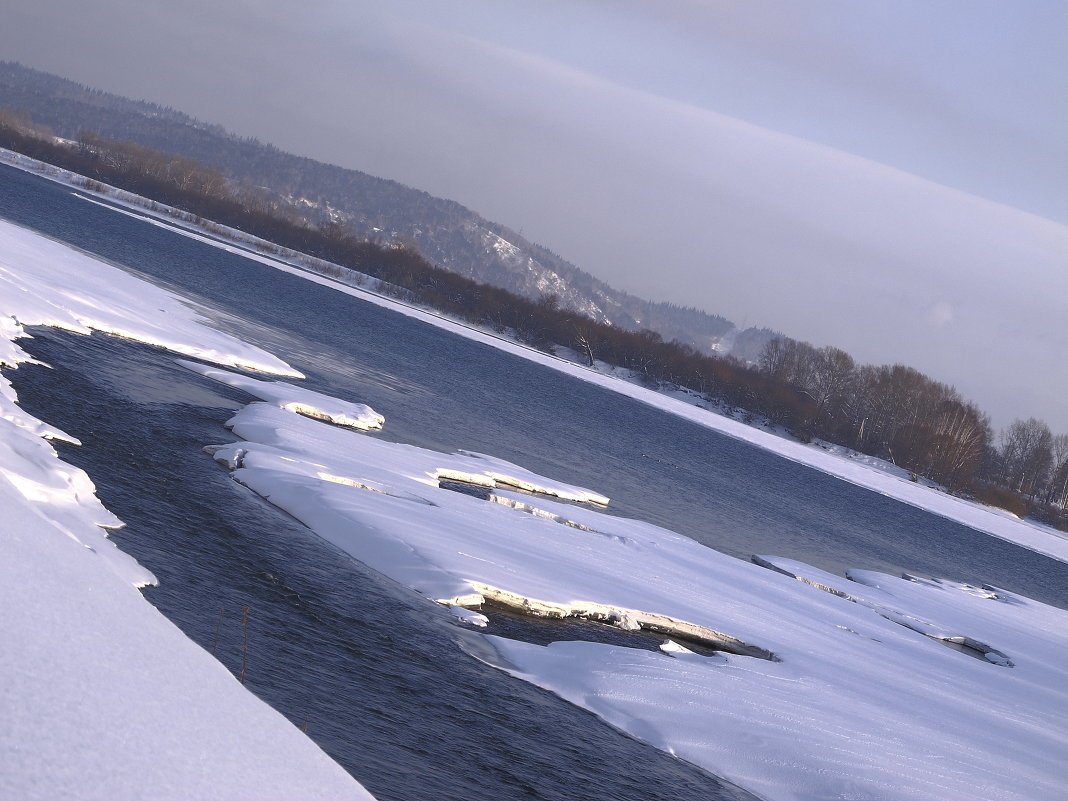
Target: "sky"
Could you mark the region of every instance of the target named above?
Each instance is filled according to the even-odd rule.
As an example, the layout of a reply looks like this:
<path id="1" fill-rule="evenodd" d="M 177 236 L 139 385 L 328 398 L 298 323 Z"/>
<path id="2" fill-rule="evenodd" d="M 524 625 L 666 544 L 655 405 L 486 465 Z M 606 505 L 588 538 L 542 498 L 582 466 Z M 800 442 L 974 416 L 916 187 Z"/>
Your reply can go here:
<path id="1" fill-rule="evenodd" d="M 908 364 L 956 387 L 990 414 L 997 429 L 1017 417 L 1040 416 L 1057 432 L 1068 432 L 1068 118 L 1068 0 L 541 0 L 392 1 L 308 0 L 298 6 L 274 0 L 127 1 L 8 0 L 0 33 L 0 56 L 113 92 L 160 103 L 298 153 L 385 177 L 452 199 L 518 231 L 620 289 L 721 314 L 741 325 L 763 325 L 815 344 L 841 346 L 863 362 Z"/>

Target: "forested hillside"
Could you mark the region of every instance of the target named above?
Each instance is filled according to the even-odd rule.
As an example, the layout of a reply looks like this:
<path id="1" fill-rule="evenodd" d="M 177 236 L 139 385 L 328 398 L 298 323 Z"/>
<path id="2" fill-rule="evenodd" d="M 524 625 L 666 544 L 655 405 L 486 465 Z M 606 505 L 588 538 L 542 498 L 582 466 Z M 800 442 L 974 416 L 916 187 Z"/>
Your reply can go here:
<path id="1" fill-rule="evenodd" d="M 226 178 L 240 185 L 266 189 L 274 200 L 316 225 L 333 222 L 352 235 L 414 246 L 427 260 L 463 275 L 533 299 L 554 294 L 560 304 L 597 320 L 632 330 L 651 328 L 668 340 L 676 340 L 711 353 L 734 327 L 729 320 L 696 309 L 646 301 L 613 288 L 505 226 L 490 221 L 458 204 L 389 180 L 286 153 L 254 139 L 235 137 L 216 125 L 206 124 L 175 110 L 106 93 L 10 62 L 0 62 L 0 106 L 28 113 L 34 121 L 66 139 L 84 139 L 83 131 L 179 155 L 219 169 Z"/>

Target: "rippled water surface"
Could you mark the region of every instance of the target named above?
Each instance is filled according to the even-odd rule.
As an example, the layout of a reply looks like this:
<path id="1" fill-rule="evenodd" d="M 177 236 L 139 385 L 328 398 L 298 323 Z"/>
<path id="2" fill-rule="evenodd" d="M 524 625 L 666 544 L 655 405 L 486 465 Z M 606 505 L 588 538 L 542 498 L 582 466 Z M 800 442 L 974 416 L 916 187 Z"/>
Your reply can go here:
<path id="1" fill-rule="evenodd" d="M 480 664 L 461 650 L 459 630 L 442 611 L 352 561 L 232 482 L 200 449 L 232 438 L 221 425 L 248 396 L 194 377 L 160 351 L 96 335 L 85 338 L 46 330 L 25 347 L 56 370 L 26 366 L 13 375 L 27 410 L 83 439 L 83 448 L 64 448 L 63 456 L 89 470 L 105 503 L 130 525 L 114 538 L 160 577 L 161 585 L 145 593 L 164 613 L 236 671 L 242 666 L 240 610 L 250 607 L 248 686 L 286 714 L 381 798 L 726 798 L 709 775 L 622 736 L 579 709 Z M 920 573 L 995 585 L 1063 606 L 1068 598 L 1068 566 L 780 458 L 620 396 L 418 322 L 78 199 L 68 190 L 0 166 L 0 215 L 127 266 L 210 306 L 208 314 L 227 328 L 276 353 L 307 374 L 310 388 L 370 404 L 387 417 L 383 437 L 443 450 L 460 448 L 491 453 L 552 477 L 595 489 L 613 498 L 610 511 L 664 525 L 735 556 L 765 553 L 795 558 L 837 573 L 849 567 Z"/>

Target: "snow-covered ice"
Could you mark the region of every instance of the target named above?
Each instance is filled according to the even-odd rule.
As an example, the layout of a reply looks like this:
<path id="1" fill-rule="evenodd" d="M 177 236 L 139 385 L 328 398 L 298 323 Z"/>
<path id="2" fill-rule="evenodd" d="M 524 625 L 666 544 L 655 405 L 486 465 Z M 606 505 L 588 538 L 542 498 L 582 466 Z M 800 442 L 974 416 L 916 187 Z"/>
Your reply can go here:
<path id="1" fill-rule="evenodd" d="M 132 585 L 119 579 L 102 564 L 98 553 L 71 539 L 68 528 L 49 519 L 48 511 L 29 501 L 16 486 L 0 480 L 0 506 L 4 515 L 0 545 L 0 637 L 4 641 L 0 653 L 0 798 L 31 800 L 148 798 L 165 799 L 367 799 L 371 796 L 292 724 L 238 684 L 224 666 L 192 642 L 150 605 Z M 5 451 L 0 457 L 7 477 L 22 464 Z M 53 472 L 63 469 L 61 462 L 51 458 Z M 1 427 L 3 441 L 11 432 Z"/>
<path id="2" fill-rule="evenodd" d="M 105 538 L 104 528 L 122 525 L 99 501 L 86 473 L 61 461 L 48 440 L 78 440 L 22 412 L 7 376 L 0 375 L 0 603 L 0 622 L 0 799 L 107 799 L 145 797 L 164 799 L 287 798 L 368 799 L 372 796 L 281 715 L 244 689 L 225 667 L 192 642 L 143 598 L 137 587 L 155 581 L 151 574 Z M 176 296 L 77 251 L 0 220 L 0 363 L 9 370 L 33 360 L 16 345 L 29 325 L 51 325 L 86 334 L 98 329 L 211 361 L 285 375 L 300 375 L 274 356 L 207 326 Z"/>
<path id="3" fill-rule="evenodd" d="M 227 334 L 212 329 L 178 296 L 70 247 L 0 220 L 0 296 L 4 303 L 0 316 L 16 323 L 4 322 L 8 339 L 22 335 L 20 329 L 39 324 L 87 334 L 94 330 L 125 337 L 219 364 L 244 367 L 264 372 L 301 378 L 301 374 L 275 356 Z"/>
<path id="4" fill-rule="evenodd" d="M 1068 747 L 1068 613 L 1002 590 L 855 571 L 849 581 L 795 562 L 760 556 L 761 564 L 734 559 L 652 524 L 605 515 L 598 506 L 569 504 L 496 486 L 488 490 L 489 501 L 439 486 L 439 478 L 450 469 L 477 477 L 466 454 L 442 454 L 339 429 L 268 404 L 252 403 L 227 423 L 243 441 L 208 448 L 238 480 L 355 557 L 425 595 L 446 605 L 474 606 L 489 598 L 538 615 L 580 615 L 666 633 L 674 642 L 659 653 L 579 641 L 542 646 L 491 637 L 501 667 L 590 710 L 619 728 L 770 799 L 1029 799 L 1054 797 L 1064 786 L 1063 754 Z M 690 640 L 719 645 L 720 655 L 708 658 L 685 647 Z M 981 658 L 945 647 L 943 641 L 969 645 Z M 499 462 L 491 472 L 512 476 L 522 469 Z M 525 483 L 553 488 L 552 480 L 526 475 Z M 572 487 L 566 495 L 593 497 L 597 493 Z"/>
<path id="5" fill-rule="evenodd" d="M 261 380 L 185 360 L 176 360 L 178 364 L 194 372 L 242 390 L 264 401 L 270 402 L 290 411 L 310 417 L 324 420 L 340 426 L 361 430 L 380 429 L 385 421 L 383 417 L 365 404 L 345 401 L 286 382 Z"/>

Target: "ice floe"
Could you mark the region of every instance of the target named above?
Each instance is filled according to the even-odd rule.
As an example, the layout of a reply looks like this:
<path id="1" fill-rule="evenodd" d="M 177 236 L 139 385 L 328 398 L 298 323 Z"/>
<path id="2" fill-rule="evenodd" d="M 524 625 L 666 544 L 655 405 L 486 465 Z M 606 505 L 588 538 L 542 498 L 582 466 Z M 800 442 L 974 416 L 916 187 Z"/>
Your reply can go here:
<path id="1" fill-rule="evenodd" d="M 345 401 L 286 382 L 276 381 L 265 381 L 185 360 L 176 360 L 179 365 L 204 376 L 244 391 L 264 401 L 273 403 L 286 410 L 345 427 L 361 430 L 380 429 L 385 421 L 384 417 L 365 404 Z"/>
<path id="2" fill-rule="evenodd" d="M 489 600 L 535 615 L 585 617 L 661 633 L 670 640 L 660 652 L 589 642 L 564 642 L 543 646 L 495 637 L 491 611 L 486 628 L 496 656 L 476 648 L 478 656 L 594 712 L 613 725 L 770 799 L 1023 799 L 1054 797 L 1064 783 L 1060 757 L 1067 747 L 1068 613 L 998 589 L 856 571 L 844 578 L 776 557 L 759 557 L 760 564 L 729 557 L 655 525 L 608 515 L 594 504 L 579 505 L 508 488 L 502 476 L 562 497 L 593 499 L 597 492 L 561 486 L 501 461 L 467 453 L 443 454 L 347 431 L 262 403 L 252 403 L 228 422 L 242 441 L 208 449 L 239 481 L 362 561 L 442 604 L 474 608 Z M 450 491 L 438 482 L 458 476 L 485 484 L 484 497 Z M 945 648 L 938 640 L 981 651 L 979 659 Z M 690 643 L 718 649 L 712 657 L 694 651 Z"/>

